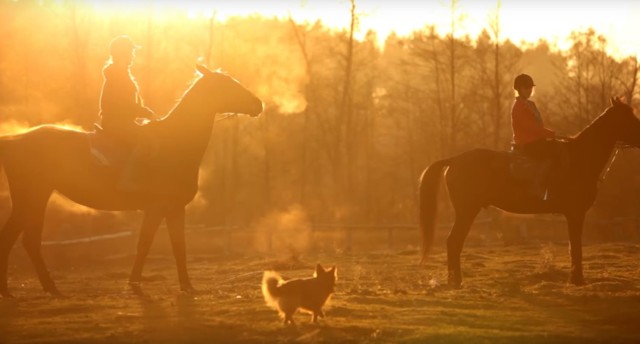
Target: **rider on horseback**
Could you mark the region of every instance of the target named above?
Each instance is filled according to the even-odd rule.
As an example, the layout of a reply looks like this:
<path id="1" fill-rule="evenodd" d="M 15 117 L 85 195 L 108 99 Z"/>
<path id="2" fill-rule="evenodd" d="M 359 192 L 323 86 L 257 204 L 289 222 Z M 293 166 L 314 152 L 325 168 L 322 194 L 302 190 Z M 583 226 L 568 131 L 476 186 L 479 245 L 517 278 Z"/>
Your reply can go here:
<path id="1" fill-rule="evenodd" d="M 114 140 L 128 152 L 132 151 L 124 167 L 120 182 L 121 187 L 125 189 L 135 188 L 133 175 L 135 171 L 134 165 L 141 154 L 138 147 L 140 132 L 140 125 L 135 121 L 139 118 L 147 119 L 154 116 L 154 112 L 144 105 L 139 93 L 138 86 L 130 71 L 135 55 L 136 46 L 131 38 L 125 35 L 114 38 L 110 44 L 110 53 L 111 57 L 103 69 L 104 82 L 102 88 L 100 99 L 100 113 L 101 123 L 105 133 Z"/>
<path id="2" fill-rule="evenodd" d="M 100 99 L 100 115 L 103 128 L 109 134 L 128 144 L 133 145 L 136 141 L 138 126 L 135 121 L 138 117 L 148 118 L 154 115 L 153 111 L 144 106 L 139 94 L 138 87 L 130 72 L 130 68 L 134 60 L 136 46 L 131 38 L 127 36 L 118 36 L 110 43 L 110 50 L 111 58 L 103 69 L 104 82 L 102 88 Z"/>
<path id="3" fill-rule="evenodd" d="M 513 134 L 513 143 L 514 149 L 523 153 L 528 156 L 540 161 L 551 160 L 551 172 L 540 176 L 536 182 L 536 189 L 535 193 L 540 195 L 544 199 L 548 199 L 546 191 L 549 185 L 560 178 L 567 172 L 568 166 L 568 152 L 563 144 L 553 130 L 548 129 L 544 125 L 539 111 L 534 102 L 529 99 L 533 93 L 534 83 L 532 77 L 526 74 L 520 74 L 514 80 L 514 84 L 513 88 L 517 92 L 517 96 L 513 105 L 511 114 Z"/>

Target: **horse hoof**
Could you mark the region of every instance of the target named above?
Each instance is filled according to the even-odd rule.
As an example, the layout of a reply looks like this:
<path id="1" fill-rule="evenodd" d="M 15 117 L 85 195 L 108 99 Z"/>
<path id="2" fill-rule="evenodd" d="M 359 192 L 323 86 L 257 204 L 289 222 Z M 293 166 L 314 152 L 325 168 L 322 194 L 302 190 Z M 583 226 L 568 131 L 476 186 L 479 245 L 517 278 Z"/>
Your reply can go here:
<path id="1" fill-rule="evenodd" d="M 579 277 L 581 278 L 571 278 L 569 282 L 574 285 L 577 286 L 582 286 L 586 285 L 584 278 Z"/>
<path id="2" fill-rule="evenodd" d="M 448 285 L 450 288 L 455 289 L 459 289 L 461 288 L 462 282 L 457 280 L 449 280 Z"/>
<path id="3" fill-rule="evenodd" d="M 53 283 L 45 283 L 43 287 L 43 291 L 48 294 L 54 297 L 63 297 L 62 293 L 61 293 Z"/>
<path id="4" fill-rule="evenodd" d="M 448 284 L 449 287 L 453 289 L 460 289 L 462 286 L 462 282 L 460 281 L 449 281 Z"/>
<path id="5" fill-rule="evenodd" d="M 60 291 L 55 288 L 53 289 L 48 289 L 44 291 L 53 297 L 56 298 L 65 298 L 65 294 L 64 296 Z"/>
<path id="6" fill-rule="evenodd" d="M 15 299 L 15 295 L 14 297 L 8 290 L 4 290 L 0 291 L 0 296 L 2 296 L 2 298 L 9 299 Z"/>
<path id="7" fill-rule="evenodd" d="M 143 291 L 140 282 L 130 282 L 129 281 L 128 286 L 131 292 L 135 295 L 139 297 L 144 297 L 148 296 Z"/>
<path id="8" fill-rule="evenodd" d="M 454 289 L 462 289 L 462 283 L 456 282 L 452 282 L 454 283 L 449 283 L 449 288 Z"/>
<path id="9" fill-rule="evenodd" d="M 194 287 L 190 285 L 185 285 L 187 286 L 181 286 L 180 290 L 182 291 L 180 292 L 190 295 L 197 295 L 198 293 L 198 292 Z"/>

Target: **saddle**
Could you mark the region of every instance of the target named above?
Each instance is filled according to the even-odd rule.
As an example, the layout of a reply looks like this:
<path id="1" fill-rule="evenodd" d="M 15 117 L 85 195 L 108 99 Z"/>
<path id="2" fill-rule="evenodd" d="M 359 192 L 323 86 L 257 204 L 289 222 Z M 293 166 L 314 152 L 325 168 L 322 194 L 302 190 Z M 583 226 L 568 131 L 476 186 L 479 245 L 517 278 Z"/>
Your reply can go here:
<path id="1" fill-rule="evenodd" d="M 100 125 L 94 124 L 94 132 L 88 133 L 88 138 L 90 149 L 90 153 L 97 165 L 117 171 L 118 179 L 116 180 L 118 189 L 125 192 L 136 192 L 153 190 L 161 188 L 166 190 L 167 173 L 171 174 L 171 168 L 158 168 L 158 148 L 154 141 L 148 141 L 144 144 L 139 143 L 135 146 L 131 146 L 117 139 L 108 133 L 104 131 Z"/>
<path id="2" fill-rule="evenodd" d="M 509 163 L 509 172 L 511 177 L 515 180 L 523 183 L 531 194 L 539 198 L 547 200 L 547 181 L 549 178 L 551 172 L 552 162 L 550 159 L 536 159 L 529 156 L 514 146 L 508 151 Z"/>
<path id="3" fill-rule="evenodd" d="M 89 133 L 88 134 L 89 145 L 91 154 L 97 164 L 103 166 L 122 167 L 131 153 L 132 148 L 120 142 L 104 132 L 103 128 L 98 124 L 94 124 L 94 131 Z"/>

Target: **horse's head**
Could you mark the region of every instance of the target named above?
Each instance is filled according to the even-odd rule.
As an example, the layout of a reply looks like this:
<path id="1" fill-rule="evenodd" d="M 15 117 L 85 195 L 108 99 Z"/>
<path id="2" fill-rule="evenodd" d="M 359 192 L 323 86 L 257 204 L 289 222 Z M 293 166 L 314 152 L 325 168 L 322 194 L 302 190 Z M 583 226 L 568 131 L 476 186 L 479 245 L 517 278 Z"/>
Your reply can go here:
<path id="1" fill-rule="evenodd" d="M 225 73 L 216 71 L 212 71 L 201 65 L 197 65 L 196 68 L 202 74 L 202 78 L 197 82 L 208 99 L 211 99 L 210 105 L 214 113 L 231 113 L 246 114 L 254 117 L 259 115 L 263 110 L 263 104 L 261 100 L 248 90 L 236 80 Z"/>
<path id="2" fill-rule="evenodd" d="M 611 124 L 610 129 L 616 140 L 622 143 L 622 144 L 640 147 L 640 120 L 635 116 L 633 108 L 618 98 L 612 97 L 610 100 L 611 106 L 606 110 L 604 115 L 608 115 L 611 119 Z"/>

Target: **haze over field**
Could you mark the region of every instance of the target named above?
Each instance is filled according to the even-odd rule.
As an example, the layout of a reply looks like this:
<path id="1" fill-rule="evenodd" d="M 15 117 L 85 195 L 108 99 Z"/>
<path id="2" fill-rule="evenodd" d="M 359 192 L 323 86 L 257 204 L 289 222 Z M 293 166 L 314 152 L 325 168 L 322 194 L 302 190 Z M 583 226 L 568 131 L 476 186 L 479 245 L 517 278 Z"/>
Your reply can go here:
<path id="1" fill-rule="evenodd" d="M 0 299 L 0 343 L 80 342 L 84 343 L 179 342 L 282 342 L 603 343 L 637 343 L 640 293 L 640 151 L 628 148 L 617 150 L 598 183 L 598 196 L 587 216 L 584 232 L 585 286 L 568 285 L 569 268 L 566 221 L 558 215 L 512 216 L 488 207 L 479 214 L 462 254 L 463 286 L 459 289 L 447 287 L 446 237 L 455 216 L 446 192 L 441 192 L 434 254 L 425 266 L 418 266 L 421 238 L 417 228 L 418 178 L 432 162 L 475 148 L 509 150 L 512 141 L 511 115 L 514 76 L 529 73 L 537 84 L 533 96 L 546 125 L 565 137 L 579 133 L 609 106 L 611 96 L 620 96 L 635 109 L 639 108 L 640 1 L 444 1 L 308 0 L 202 1 L 0 0 L 0 134 L 19 133 L 45 123 L 90 132 L 97 121 L 104 66 L 109 59 L 109 44 L 115 36 L 128 35 L 139 45 L 131 70 L 145 104 L 160 118 L 169 112 L 197 78 L 196 63 L 222 69 L 265 102 L 260 117 L 218 115 L 199 172 L 199 192 L 186 209 L 187 260 L 197 295 L 180 294 L 166 228 L 161 226 L 143 273 L 142 298 L 127 286 L 143 215 L 139 212 L 108 212 L 85 208 L 54 192 L 45 217 L 42 252 L 65 298 L 45 297 L 19 239 L 9 258 L 9 284 L 18 300 Z M 320 325 L 309 325 L 305 315 L 296 314 L 300 327 L 284 328 L 275 312 L 264 305 L 259 284 L 264 269 L 276 269 L 288 278 L 310 277 L 316 263 L 338 266 L 337 290 Z M 0 179 L 0 222 L 7 220 L 11 207 L 5 172 Z"/>

